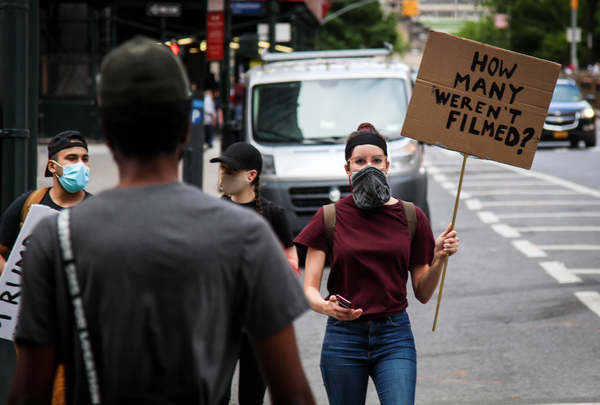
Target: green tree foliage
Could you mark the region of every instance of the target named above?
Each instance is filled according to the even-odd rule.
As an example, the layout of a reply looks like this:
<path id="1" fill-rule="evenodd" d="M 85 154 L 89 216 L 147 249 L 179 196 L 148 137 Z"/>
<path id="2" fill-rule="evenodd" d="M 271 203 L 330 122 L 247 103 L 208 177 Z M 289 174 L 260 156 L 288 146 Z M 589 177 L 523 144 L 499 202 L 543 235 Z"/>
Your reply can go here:
<path id="1" fill-rule="evenodd" d="M 458 34 L 460 36 L 518 52 L 565 64 L 569 62 L 570 45 L 566 40 L 566 30 L 570 23 L 571 10 L 569 0 L 488 0 L 486 4 L 491 10 L 492 16 L 479 21 L 467 23 Z M 579 0 L 578 25 L 584 28 L 582 37 L 586 38 L 586 22 L 588 18 L 585 12 L 589 9 L 595 10 L 594 6 L 597 0 Z M 507 13 L 509 20 L 509 28 L 505 29 L 494 28 L 493 13 Z M 585 53 L 585 42 L 581 42 L 578 47 L 580 56 Z M 600 39 L 594 23 L 594 41 Z"/>
<path id="2" fill-rule="evenodd" d="M 396 32 L 397 18 L 393 13 L 384 18 L 378 0 L 356 8 L 331 20 L 321 27 L 319 34 L 318 48 L 323 50 L 328 49 L 382 48 L 385 42 L 392 44 L 396 50 L 400 51 L 406 45 L 401 35 Z M 334 2 L 330 14 L 356 2 L 356 0 L 339 1 Z"/>
<path id="3" fill-rule="evenodd" d="M 503 48 L 509 48 L 509 38 L 506 32 L 495 28 L 492 17 L 487 17 L 477 22 L 471 21 L 466 23 L 458 34 L 459 36 Z"/>

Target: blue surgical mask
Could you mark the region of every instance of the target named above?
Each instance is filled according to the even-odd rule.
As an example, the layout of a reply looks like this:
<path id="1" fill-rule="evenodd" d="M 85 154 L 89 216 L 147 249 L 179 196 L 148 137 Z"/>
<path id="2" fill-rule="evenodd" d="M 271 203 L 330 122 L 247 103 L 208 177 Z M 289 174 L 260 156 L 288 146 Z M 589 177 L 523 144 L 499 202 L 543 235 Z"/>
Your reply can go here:
<path id="1" fill-rule="evenodd" d="M 90 172 L 89 168 L 82 162 L 62 166 L 55 161 L 54 162 L 64 170 L 62 176 L 57 176 L 58 181 L 67 192 L 72 193 L 76 193 L 84 189 L 87 185 L 89 180 Z"/>

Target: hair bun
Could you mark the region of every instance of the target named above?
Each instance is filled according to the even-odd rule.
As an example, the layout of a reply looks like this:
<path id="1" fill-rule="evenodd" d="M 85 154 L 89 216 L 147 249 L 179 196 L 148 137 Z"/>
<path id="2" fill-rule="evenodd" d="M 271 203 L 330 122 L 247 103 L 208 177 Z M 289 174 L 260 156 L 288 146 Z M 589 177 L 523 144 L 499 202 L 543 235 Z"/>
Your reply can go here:
<path id="1" fill-rule="evenodd" d="M 357 131 L 365 130 L 374 131 L 375 131 L 375 129 L 373 125 L 371 123 L 365 122 L 366 123 L 362 123 L 358 126 Z"/>

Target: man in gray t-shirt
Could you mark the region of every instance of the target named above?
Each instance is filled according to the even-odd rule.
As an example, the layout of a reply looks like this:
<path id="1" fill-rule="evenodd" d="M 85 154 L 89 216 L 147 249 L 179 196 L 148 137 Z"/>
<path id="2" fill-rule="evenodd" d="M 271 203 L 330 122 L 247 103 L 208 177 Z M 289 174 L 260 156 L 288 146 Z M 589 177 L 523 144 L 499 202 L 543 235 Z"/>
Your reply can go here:
<path id="1" fill-rule="evenodd" d="M 222 398 L 233 372 L 243 328 L 253 338 L 274 404 L 315 404 L 299 360 L 292 321 L 309 307 L 300 286 L 267 223 L 254 213 L 208 196 L 197 189 L 177 182 L 179 157 L 186 139 L 189 110 L 187 79 L 179 62 L 167 48 L 145 38 L 134 38 L 107 55 L 101 69 L 100 96 L 101 116 L 108 144 L 119 167 L 120 181 L 117 188 L 103 192 L 70 210 L 70 230 L 76 268 L 102 403 L 215 404 Z M 65 364 L 66 404 L 90 404 L 88 381 L 59 248 L 56 217 L 44 219 L 31 235 L 24 258 L 20 315 L 15 334 L 19 355 L 9 403 L 48 403 L 57 363 Z"/>

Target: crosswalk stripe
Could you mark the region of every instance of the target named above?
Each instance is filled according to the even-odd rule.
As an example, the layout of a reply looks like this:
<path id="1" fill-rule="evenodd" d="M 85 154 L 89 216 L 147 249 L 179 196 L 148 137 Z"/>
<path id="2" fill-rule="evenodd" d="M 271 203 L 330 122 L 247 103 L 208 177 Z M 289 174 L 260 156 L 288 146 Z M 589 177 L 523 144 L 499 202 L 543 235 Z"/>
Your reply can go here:
<path id="1" fill-rule="evenodd" d="M 468 176 L 469 174 L 474 172 L 479 173 L 500 173 L 511 174 L 506 172 L 506 170 L 492 165 L 490 166 L 474 168 L 467 165 L 467 167 L 465 170 L 465 176 Z M 459 174 L 461 171 L 461 166 L 459 163 L 456 167 L 447 167 L 441 168 L 437 166 L 429 166 L 427 169 L 432 173 L 437 173 L 441 174 L 448 173 L 455 173 Z"/>
<path id="2" fill-rule="evenodd" d="M 492 188 L 503 187 L 525 187 L 548 186 L 553 184 L 543 181 L 492 181 L 468 181 L 468 179 L 463 179 L 463 187 L 488 187 Z M 456 183 L 452 183 L 454 188 L 456 188 Z"/>
<path id="3" fill-rule="evenodd" d="M 482 222 L 489 224 L 491 223 L 495 223 L 499 222 L 499 217 L 494 213 L 490 211 L 481 211 L 477 213 Z"/>
<path id="4" fill-rule="evenodd" d="M 571 272 L 575 274 L 590 275 L 600 275 L 600 269 L 570 269 Z"/>
<path id="5" fill-rule="evenodd" d="M 571 190 L 549 189 L 540 190 L 538 189 L 527 189 L 523 190 L 513 189 L 503 189 L 497 190 L 465 190 L 465 193 L 471 196 L 489 196 L 512 195 L 576 195 L 580 193 Z M 468 186 L 463 185 L 464 189 Z"/>
<path id="6" fill-rule="evenodd" d="M 514 228 L 506 224 L 500 223 L 497 224 L 493 224 L 491 228 L 502 236 L 506 238 L 512 238 L 521 237 L 521 235 L 519 231 L 518 231 Z"/>
<path id="7" fill-rule="evenodd" d="M 470 199 L 471 203 L 467 204 L 469 208 L 473 210 L 485 207 L 505 207 L 528 206 L 581 206 L 592 205 L 590 206 L 600 205 L 600 200 L 537 200 L 515 201 L 487 201 L 483 202 L 476 199 Z M 479 207 L 477 208 L 471 208 L 472 207 Z"/>
<path id="8" fill-rule="evenodd" d="M 600 402 L 570 402 L 568 403 L 562 402 L 559 404 L 533 404 L 536 405 L 600 405 Z"/>
<path id="9" fill-rule="evenodd" d="M 592 311 L 597 315 L 600 316 L 600 294 L 595 291 L 582 291 L 580 292 L 576 292 L 574 293 L 577 298 Z"/>
<path id="10" fill-rule="evenodd" d="M 510 166 L 506 166 L 506 170 L 507 169 L 516 173 L 522 174 L 526 176 L 533 177 L 553 183 L 570 189 L 585 194 L 600 198 L 600 191 L 554 176 L 542 173 L 528 171 L 524 169 L 519 168 Z"/>
<path id="11" fill-rule="evenodd" d="M 513 246 L 518 250 L 528 257 L 532 258 L 536 258 L 547 257 L 547 254 L 541 249 L 529 241 L 527 240 L 516 240 L 512 242 Z"/>
<path id="12" fill-rule="evenodd" d="M 572 244 L 574 245 L 566 245 L 538 245 L 538 248 L 545 251 L 548 250 L 577 250 L 577 251 L 581 250 L 585 251 L 590 250 L 594 251 L 595 250 L 600 250 L 600 245 L 578 244 L 579 245 Z"/>
<path id="13" fill-rule="evenodd" d="M 498 214 L 494 214 L 497 219 L 516 219 L 539 218 L 551 218 L 556 219 L 560 218 L 583 217 L 600 217 L 600 211 L 598 212 L 547 212 L 525 213 Z"/>
<path id="14" fill-rule="evenodd" d="M 518 232 L 600 232 L 600 226 L 533 226 L 529 227 L 519 227 L 513 228 Z"/>
<path id="15" fill-rule="evenodd" d="M 553 261 L 551 262 L 539 262 L 540 266 L 551 276 L 554 278 L 561 284 L 578 283 L 582 281 L 582 280 L 566 267 L 562 262 Z"/>

